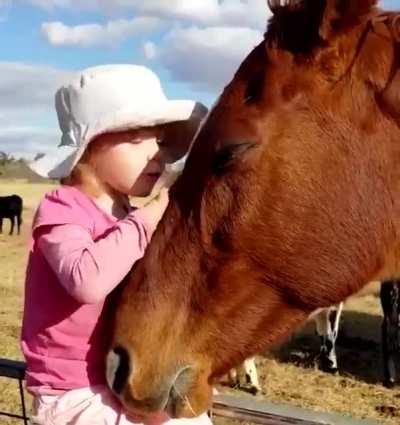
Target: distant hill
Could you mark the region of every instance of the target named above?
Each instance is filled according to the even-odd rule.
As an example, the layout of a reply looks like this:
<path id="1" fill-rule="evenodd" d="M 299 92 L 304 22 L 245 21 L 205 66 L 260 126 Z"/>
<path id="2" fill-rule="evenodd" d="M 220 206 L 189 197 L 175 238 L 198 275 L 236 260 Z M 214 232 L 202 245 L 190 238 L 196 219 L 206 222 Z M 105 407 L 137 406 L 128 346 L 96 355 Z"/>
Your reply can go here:
<path id="1" fill-rule="evenodd" d="M 49 180 L 42 177 L 37 174 L 31 170 L 27 164 L 23 159 L 17 160 L 9 160 L 5 161 L 0 159 L 0 179 L 25 179 L 31 182 L 48 182 Z"/>

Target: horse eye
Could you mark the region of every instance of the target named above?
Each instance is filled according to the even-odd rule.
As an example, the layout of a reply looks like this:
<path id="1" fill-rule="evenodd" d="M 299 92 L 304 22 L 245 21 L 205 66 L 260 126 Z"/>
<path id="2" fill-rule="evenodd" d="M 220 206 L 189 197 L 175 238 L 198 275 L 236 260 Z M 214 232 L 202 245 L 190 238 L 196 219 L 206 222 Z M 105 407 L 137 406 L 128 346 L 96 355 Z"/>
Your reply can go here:
<path id="1" fill-rule="evenodd" d="M 247 104 L 255 103 L 261 100 L 264 84 L 264 71 L 260 71 L 253 75 L 250 79 L 245 90 L 244 97 L 244 103 Z"/>

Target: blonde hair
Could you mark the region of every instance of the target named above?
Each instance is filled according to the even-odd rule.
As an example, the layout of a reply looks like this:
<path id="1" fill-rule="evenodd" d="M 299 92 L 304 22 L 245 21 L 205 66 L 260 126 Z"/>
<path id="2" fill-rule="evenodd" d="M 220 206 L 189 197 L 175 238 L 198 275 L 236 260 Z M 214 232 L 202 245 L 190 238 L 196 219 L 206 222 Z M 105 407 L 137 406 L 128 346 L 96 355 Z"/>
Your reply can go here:
<path id="1" fill-rule="evenodd" d="M 96 197 L 103 193 L 106 189 L 104 183 L 101 182 L 97 175 L 96 171 L 90 161 L 93 153 L 94 140 L 88 146 L 84 153 L 78 162 L 71 171 L 70 175 L 59 180 L 62 185 L 74 186 L 78 186 L 82 188 L 85 192 L 90 194 Z"/>

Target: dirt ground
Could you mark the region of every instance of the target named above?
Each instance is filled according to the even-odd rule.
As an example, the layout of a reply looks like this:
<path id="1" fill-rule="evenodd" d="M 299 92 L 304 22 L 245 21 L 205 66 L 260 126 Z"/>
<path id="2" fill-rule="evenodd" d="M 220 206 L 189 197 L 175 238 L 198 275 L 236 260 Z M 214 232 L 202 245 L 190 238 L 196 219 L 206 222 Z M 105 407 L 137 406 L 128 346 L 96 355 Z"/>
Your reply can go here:
<path id="1" fill-rule="evenodd" d="M 367 418 L 374 419 L 383 424 L 391 425 L 400 424 L 400 386 L 392 390 L 385 389 L 380 383 L 382 378 L 382 367 L 380 339 L 381 311 L 377 295 L 368 295 L 348 302 L 343 316 L 340 336 L 338 342 L 338 353 L 340 374 L 332 375 L 321 372 L 316 367 L 315 360 L 319 347 L 319 342 L 314 333 L 314 327 L 312 322 L 276 351 L 259 356 L 257 360 L 263 391 L 258 398 L 280 403 L 287 403 L 320 411 L 337 412 L 357 418 Z M 24 222 L 21 236 L 0 235 L 0 357 L 18 359 L 22 358 L 19 348 L 19 338 L 22 313 L 24 273 L 29 243 L 29 230 L 34 209 L 43 193 L 51 187 L 50 185 L 18 181 L 0 180 L 0 195 L 15 193 L 20 194 L 24 199 Z M 0 410 L 18 410 L 17 382 L 0 379 Z M 0 418 L 0 424 L 17 423 Z M 226 424 L 227 420 L 215 420 L 219 425 Z M 5 221 L 4 229 L 7 233 L 9 223 Z M 223 391 L 233 391 L 225 387 L 221 387 Z"/>

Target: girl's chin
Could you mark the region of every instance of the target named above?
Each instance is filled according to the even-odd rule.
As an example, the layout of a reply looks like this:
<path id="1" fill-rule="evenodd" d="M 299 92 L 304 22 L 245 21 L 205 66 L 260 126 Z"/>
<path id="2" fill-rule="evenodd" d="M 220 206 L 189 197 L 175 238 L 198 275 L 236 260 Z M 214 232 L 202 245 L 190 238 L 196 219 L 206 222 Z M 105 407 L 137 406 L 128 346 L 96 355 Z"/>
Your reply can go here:
<path id="1" fill-rule="evenodd" d="M 144 177 L 146 181 L 147 184 L 151 184 L 153 187 L 154 185 L 160 177 L 160 174 L 158 173 L 154 173 L 156 174 L 146 174 Z"/>
<path id="2" fill-rule="evenodd" d="M 153 184 L 152 186 L 148 187 L 134 188 L 129 192 L 129 196 L 138 197 L 146 197 L 150 195 L 154 186 Z"/>
<path id="3" fill-rule="evenodd" d="M 150 195 L 160 176 L 159 174 L 155 175 L 156 174 L 152 175 L 144 175 L 132 188 L 130 192 L 130 196 L 142 197 L 146 197 Z"/>
<path id="4" fill-rule="evenodd" d="M 141 191 L 139 192 L 134 190 L 129 193 L 129 196 L 134 197 L 143 198 L 147 197 L 151 194 L 151 190 L 149 191 Z"/>

